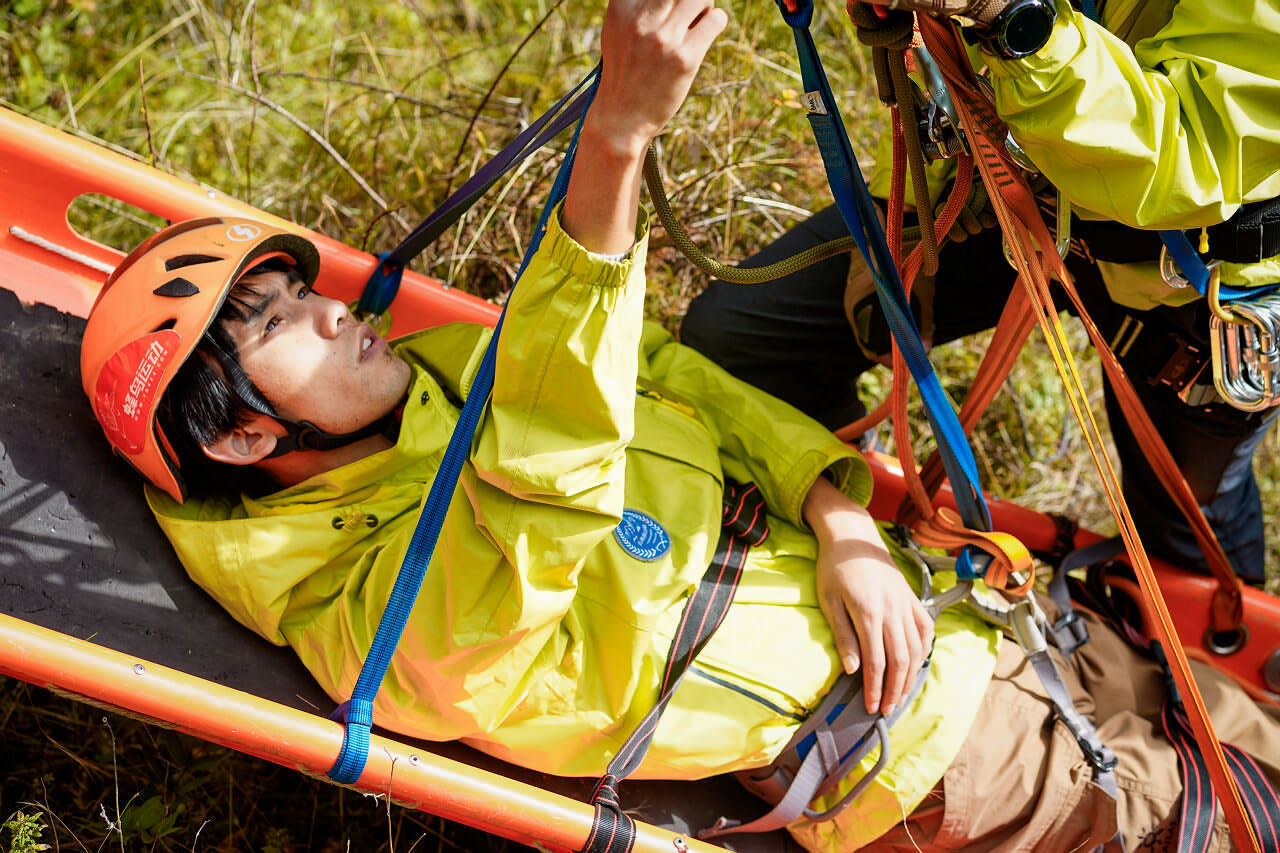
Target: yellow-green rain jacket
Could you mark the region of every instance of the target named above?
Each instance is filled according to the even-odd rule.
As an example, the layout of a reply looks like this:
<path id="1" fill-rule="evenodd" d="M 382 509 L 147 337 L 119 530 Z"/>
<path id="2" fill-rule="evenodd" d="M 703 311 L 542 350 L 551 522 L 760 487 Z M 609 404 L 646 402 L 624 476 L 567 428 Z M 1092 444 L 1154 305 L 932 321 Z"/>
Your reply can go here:
<path id="1" fill-rule="evenodd" d="M 1223 3 L 1216 0 L 1107 0 L 1100 2 L 1102 27 L 1062 0 L 1057 0 L 1058 17 L 1049 41 L 1038 53 L 1020 60 L 1002 60 L 972 48 L 974 67 L 989 66 L 998 111 L 1034 165 L 1071 200 L 1074 212 L 1084 219 L 1109 219 L 1143 229 L 1190 229 L 1225 221 L 1244 203 L 1280 197 L 1280 5 L 1274 0 Z M 1131 264 L 1099 263 L 1112 298 L 1120 304 L 1143 310 L 1162 304 L 1181 304 L 1199 297 L 1194 288 L 1173 289 L 1162 281 L 1155 261 Z M 1280 280 L 1280 257 L 1252 264 L 1223 264 L 1222 283 L 1235 286 L 1270 285 Z M 870 187 L 879 197 L 888 198 L 891 156 L 887 140 L 882 140 Z M 953 163 L 942 160 L 931 168 L 930 194 L 936 204 Z"/>
<path id="2" fill-rule="evenodd" d="M 418 738 L 462 740 L 510 762 L 555 774 L 596 776 L 656 699 L 656 686 L 681 609 L 712 557 L 719 531 L 724 478 L 758 484 L 770 509 L 770 535 L 751 552 L 733 608 L 673 697 L 638 777 L 693 778 L 769 763 L 834 681 L 839 665 L 814 593 L 815 541 L 801 521 L 801 502 L 815 479 L 828 470 L 847 493 L 865 502 L 872 486 L 868 467 L 854 451 L 801 413 L 741 383 L 643 318 L 645 241 L 623 262 L 590 256 L 553 223 L 508 306 L 492 395 L 419 595 L 374 706 L 374 723 Z M 397 446 L 264 498 L 178 503 L 151 489 L 150 504 L 191 576 L 241 622 L 276 644 L 289 644 L 335 701 L 348 698 L 368 650 L 426 496 L 489 337 L 489 329 L 461 323 L 417 333 L 396 344 L 415 372 Z M 953 611 L 940 621 L 932 674 L 914 709 L 893 730 L 893 762 L 840 826 L 821 829 L 847 850 L 896 824 L 934 786 L 959 749 L 992 672 L 997 636 L 977 618 Z M 613 535 L 625 508 L 647 513 L 670 534 L 670 550 L 654 560 L 636 558 Z"/>

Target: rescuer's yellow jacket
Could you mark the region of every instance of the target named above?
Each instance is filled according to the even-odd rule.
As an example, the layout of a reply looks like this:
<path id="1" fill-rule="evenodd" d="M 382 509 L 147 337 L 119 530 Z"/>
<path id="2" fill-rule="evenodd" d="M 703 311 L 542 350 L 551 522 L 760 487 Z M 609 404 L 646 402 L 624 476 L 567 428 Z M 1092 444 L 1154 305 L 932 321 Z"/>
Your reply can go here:
<path id="1" fill-rule="evenodd" d="M 410 619 L 374 705 L 375 724 L 426 739 L 460 739 L 507 761 L 555 774 L 595 776 L 655 701 L 659 677 L 682 606 L 706 568 L 718 538 L 724 479 L 757 483 L 769 507 L 770 536 L 751 551 L 733 607 L 666 709 L 639 777 L 694 778 L 769 763 L 835 680 L 840 666 L 814 590 L 815 539 L 801 520 L 801 501 L 824 471 L 848 494 L 865 503 L 872 487 L 868 466 L 855 451 L 798 411 L 738 381 L 643 318 L 645 240 L 620 262 L 590 255 L 559 229 L 555 219 L 507 306 L 491 396 Z M 489 338 L 489 328 L 458 324 L 428 330 L 398 341 L 397 350 L 415 370 L 395 447 L 262 498 L 176 502 L 149 489 L 150 504 L 191 576 L 241 622 L 277 644 L 289 644 L 335 701 L 348 697 L 367 653 L 437 468 Z M 954 607 L 939 620 L 931 675 L 912 709 L 893 728 L 893 760 L 855 807 L 821 833 L 838 834 L 845 849 L 872 839 L 902 819 L 938 782 L 969 729 L 994 665 L 997 634 L 977 617 Z M 619 523 L 627 509 L 655 519 L 671 542 L 661 554 L 661 536 L 627 540 Z"/>
<path id="2" fill-rule="evenodd" d="M 973 67 L 988 66 L 998 112 L 1036 168 L 1071 200 L 1073 211 L 1083 219 L 1107 219 L 1150 230 L 1198 228 L 1227 220 L 1242 204 L 1280 197 L 1280 5 L 1274 0 L 1222 4 L 1213 0 L 1105 0 L 1099 26 L 1064 0 L 1056 0 L 1058 16 L 1049 41 L 1039 52 L 1020 60 L 1003 60 L 971 48 Z M 1199 299 L 1195 288 L 1174 289 L 1163 283 L 1156 261 L 1131 264 L 1099 263 L 1112 299 L 1136 310 Z M 1221 281 L 1232 286 L 1271 285 L 1280 280 L 1280 257 L 1251 264 L 1223 264 Z M 892 140 L 882 139 L 869 188 L 880 198 L 889 197 Z M 941 160 L 930 169 L 931 196 L 936 203 L 954 162 Z"/>

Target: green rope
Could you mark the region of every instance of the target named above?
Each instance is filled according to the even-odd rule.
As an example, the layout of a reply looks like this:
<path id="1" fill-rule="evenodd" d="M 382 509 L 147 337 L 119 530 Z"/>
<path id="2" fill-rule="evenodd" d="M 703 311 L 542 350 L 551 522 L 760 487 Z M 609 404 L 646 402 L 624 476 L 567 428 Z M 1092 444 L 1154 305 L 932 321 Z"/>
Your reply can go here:
<path id="1" fill-rule="evenodd" d="M 857 246 L 852 236 L 848 235 L 812 247 L 793 256 L 763 267 L 742 268 L 725 264 L 706 255 L 694 244 L 673 212 L 664 188 L 662 175 L 655 148 L 651 143 L 647 152 L 644 167 L 644 176 L 659 219 L 675 245 L 690 262 L 711 276 L 734 284 L 757 284 L 777 279 L 839 254 L 850 251 Z"/>

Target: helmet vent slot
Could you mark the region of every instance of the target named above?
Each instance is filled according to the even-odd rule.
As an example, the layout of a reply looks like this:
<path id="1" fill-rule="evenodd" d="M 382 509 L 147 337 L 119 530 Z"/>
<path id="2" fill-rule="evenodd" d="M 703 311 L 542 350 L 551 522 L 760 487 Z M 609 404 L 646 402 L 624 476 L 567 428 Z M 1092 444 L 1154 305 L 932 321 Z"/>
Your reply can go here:
<path id="1" fill-rule="evenodd" d="M 175 277 L 154 289 L 153 293 L 160 296 L 173 297 L 191 297 L 201 292 L 195 284 L 185 278 Z"/>
<path id="2" fill-rule="evenodd" d="M 165 267 L 166 271 L 172 271 L 189 266 L 214 262 L 221 261 L 222 258 L 205 254 L 186 254 L 173 257 L 165 261 Z"/>

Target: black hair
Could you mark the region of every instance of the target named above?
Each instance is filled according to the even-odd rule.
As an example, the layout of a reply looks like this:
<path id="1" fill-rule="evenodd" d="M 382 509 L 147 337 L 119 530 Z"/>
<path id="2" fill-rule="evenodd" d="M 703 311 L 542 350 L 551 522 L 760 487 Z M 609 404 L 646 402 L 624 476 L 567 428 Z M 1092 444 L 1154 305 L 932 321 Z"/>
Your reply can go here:
<path id="1" fill-rule="evenodd" d="M 275 483 L 256 467 L 227 464 L 210 459 L 202 449 L 261 413 L 274 414 L 274 408 L 239 365 L 239 353 L 227 325 L 246 322 L 254 313 L 253 302 L 258 295 L 253 283 L 242 279 L 234 285 L 195 349 L 172 379 L 157 409 L 157 422 L 170 443 L 180 467 L 180 475 L 190 496 L 245 493 L 262 495 L 278 488 Z M 246 271 L 245 278 L 272 272 L 284 272 L 291 286 L 301 279 L 295 268 L 282 258 L 270 258 Z"/>

